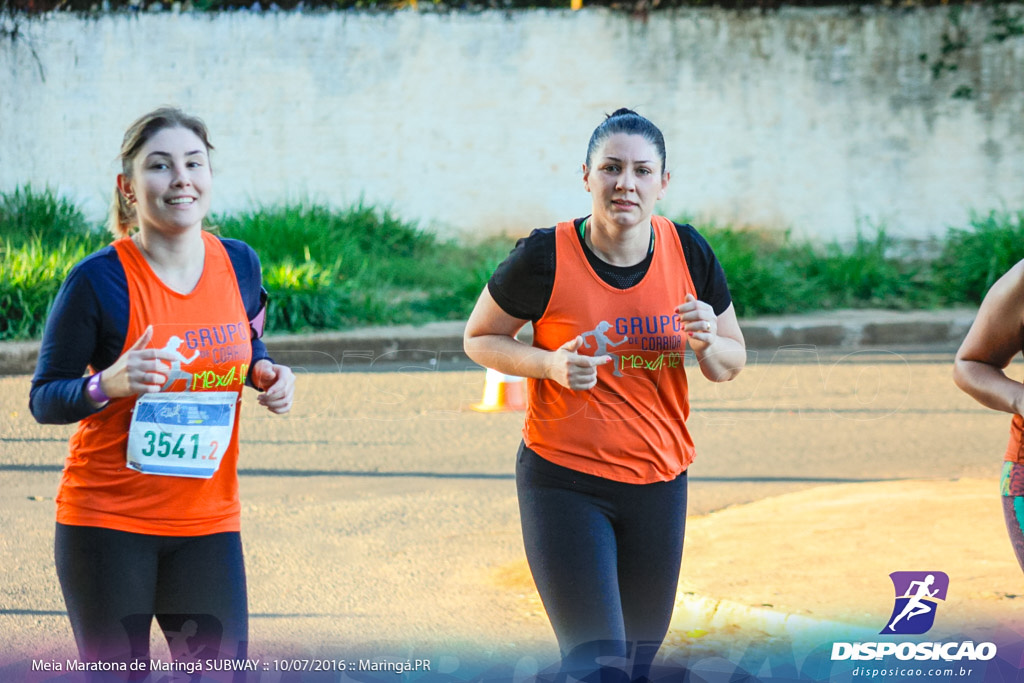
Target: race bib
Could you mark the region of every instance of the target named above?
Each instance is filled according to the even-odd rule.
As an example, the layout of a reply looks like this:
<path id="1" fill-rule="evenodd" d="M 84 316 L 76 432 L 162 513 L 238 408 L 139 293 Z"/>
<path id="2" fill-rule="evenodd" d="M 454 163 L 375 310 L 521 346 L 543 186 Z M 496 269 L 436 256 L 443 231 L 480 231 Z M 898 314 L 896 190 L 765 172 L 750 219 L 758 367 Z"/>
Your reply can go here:
<path id="1" fill-rule="evenodd" d="M 134 408 L 130 426 L 127 453 L 128 468 L 147 474 L 200 478 L 210 478 L 217 470 L 231 440 L 238 397 L 236 392 L 211 391 L 207 392 L 171 392 L 147 394 L 139 397 Z"/>

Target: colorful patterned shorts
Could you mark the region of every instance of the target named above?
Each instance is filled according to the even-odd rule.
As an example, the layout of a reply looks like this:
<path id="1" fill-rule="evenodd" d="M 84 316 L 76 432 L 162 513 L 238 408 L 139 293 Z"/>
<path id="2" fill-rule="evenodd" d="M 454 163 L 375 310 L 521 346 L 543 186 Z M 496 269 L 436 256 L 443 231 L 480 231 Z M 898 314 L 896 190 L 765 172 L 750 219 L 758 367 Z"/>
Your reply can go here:
<path id="1" fill-rule="evenodd" d="M 1001 490 L 1005 521 L 1012 545 L 1019 563 L 1024 571 L 1024 466 L 1014 462 L 1006 461 L 1003 467 L 1001 481 Z"/>

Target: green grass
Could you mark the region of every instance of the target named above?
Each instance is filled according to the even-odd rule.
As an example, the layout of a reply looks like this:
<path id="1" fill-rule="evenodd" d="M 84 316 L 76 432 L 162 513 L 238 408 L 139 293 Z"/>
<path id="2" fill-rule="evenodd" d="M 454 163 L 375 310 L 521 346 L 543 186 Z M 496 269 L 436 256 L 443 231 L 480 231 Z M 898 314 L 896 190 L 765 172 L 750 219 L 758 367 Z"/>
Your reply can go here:
<path id="1" fill-rule="evenodd" d="M 66 199 L 59 197 L 49 188 L 37 190 L 26 184 L 9 193 L 0 193 L 0 236 L 14 244 L 24 244 L 37 241 L 47 244 L 57 244 L 68 238 L 98 243 L 101 239 L 95 226 L 91 226 L 80 209 Z"/>
<path id="2" fill-rule="evenodd" d="M 49 187 L 39 191 L 27 185 L 8 193 L 0 193 L 0 307 L 0 340 L 37 338 L 41 336 L 47 313 L 60 285 L 73 265 L 107 241 L 95 226 L 91 226 L 79 209 L 66 199 L 58 197 Z"/>
<path id="3" fill-rule="evenodd" d="M 745 316 L 870 307 L 897 309 L 928 308 L 956 302 L 941 295 L 935 286 L 934 259 L 924 254 L 930 244 L 892 238 L 883 227 L 859 231 L 851 243 L 832 242 L 822 245 L 793 240 L 789 233 L 754 229 L 740 229 L 711 225 L 698 228 L 712 246 L 726 273 L 738 315 Z"/>
<path id="4" fill-rule="evenodd" d="M 17 245 L 8 238 L 0 247 L 0 340 L 32 339 L 41 337 L 47 312 L 60 286 L 72 266 L 92 251 L 85 242 L 63 239 L 55 245 L 47 244 L 37 238 Z"/>
<path id="5" fill-rule="evenodd" d="M 339 211 L 311 203 L 265 208 L 239 214 L 214 217 L 215 231 L 223 236 L 242 239 L 261 255 L 264 283 L 271 297 L 266 328 L 278 333 L 336 329 L 375 324 L 416 323 L 466 317 L 491 272 L 509 251 L 510 239 L 493 239 L 467 246 L 442 239 L 388 213 L 360 204 Z M 72 266 L 86 255 L 111 242 L 99 226 L 90 225 L 77 208 L 48 189 L 40 192 L 27 186 L 0 196 L 0 327 L 0 340 L 40 338 L 47 313 L 58 288 Z"/>
<path id="6" fill-rule="evenodd" d="M 737 312 L 740 316 L 767 313 L 784 313 L 797 310 L 814 296 L 814 292 L 803 272 L 803 265 L 813 258 L 809 245 L 794 242 L 789 234 L 711 225 L 696 225 L 698 229 L 711 245 L 725 272 Z"/>
<path id="7" fill-rule="evenodd" d="M 390 214 L 361 204 L 340 211 L 313 204 L 266 207 L 233 216 L 220 216 L 213 220 L 222 236 L 241 239 L 254 248 L 263 261 L 264 283 L 274 303 L 269 309 L 268 329 L 283 331 L 332 329 L 371 324 L 415 323 L 441 319 L 465 318 L 491 271 L 508 252 L 507 242 L 493 240 L 469 246 L 446 241 Z"/>
<path id="8" fill-rule="evenodd" d="M 247 241 L 261 257 L 264 283 L 271 297 L 266 328 L 272 333 L 343 329 L 349 327 L 465 318 L 493 270 L 509 252 L 514 240 L 500 237 L 469 245 L 443 239 L 389 213 L 361 203 L 340 211 L 308 202 L 213 217 L 218 234 Z M 739 316 L 858 307 L 916 308 L 958 304 L 977 305 L 994 280 L 1024 256 L 1024 212 L 1001 211 L 973 217 L 967 227 L 950 228 L 944 239 L 921 243 L 893 238 L 882 226 L 863 230 L 849 243 L 814 244 L 793 239 L 789 233 L 697 223 L 723 265 Z M 75 263 L 110 241 L 98 227 L 90 224 L 76 207 L 48 189 L 40 191 L 26 186 L 0 197 L 0 340 L 31 339 L 40 337 L 47 313 L 60 284 Z"/>
<path id="9" fill-rule="evenodd" d="M 978 303 L 994 282 L 1014 264 L 1024 258 L 1024 212 L 993 211 L 985 215 L 973 215 L 967 229 L 951 228 L 948 232 L 941 253 L 934 266 L 936 287 L 948 301 L 972 304 Z"/>
<path id="10" fill-rule="evenodd" d="M 930 283 L 930 262 L 917 251 L 915 243 L 890 237 L 883 227 L 877 227 L 871 235 L 859 231 L 851 244 L 843 246 L 834 242 L 826 245 L 821 254 L 809 259 L 807 266 L 807 281 L 820 290 L 822 298 L 821 308 L 845 308 L 870 307 L 907 309 L 932 307 L 941 303 Z"/>

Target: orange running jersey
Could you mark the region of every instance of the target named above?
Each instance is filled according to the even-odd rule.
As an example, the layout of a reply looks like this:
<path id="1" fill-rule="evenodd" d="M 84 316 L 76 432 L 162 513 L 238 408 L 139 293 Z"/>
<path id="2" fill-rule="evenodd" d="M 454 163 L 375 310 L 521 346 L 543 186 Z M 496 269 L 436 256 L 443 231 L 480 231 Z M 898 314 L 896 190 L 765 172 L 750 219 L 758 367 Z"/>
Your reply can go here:
<path id="1" fill-rule="evenodd" d="M 585 340 L 578 353 L 598 356 L 609 354 L 615 361 L 598 367 L 597 385 L 589 391 L 572 391 L 551 380 L 528 379 L 529 402 L 523 436 L 526 445 L 545 459 L 567 468 L 621 482 L 641 484 L 671 480 L 684 471 L 694 458 L 694 445 L 684 422 L 689 414 L 687 382 L 683 364 L 687 336 L 674 311 L 695 290 L 675 228 L 670 220 L 654 215 L 655 247 L 651 266 L 639 283 L 623 291 L 606 283 L 592 270 L 571 221 L 556 226 L 556 271 L 549 306 L 534 327 L 534 347 L 555 350 L 578 335 Z"/>
<path id="2" fill-rule="evenodd" d="M 1024 418 L 1019 415 L 1014 415 L 1011 422 L 1009 443 L 1005 455 L 1004 460 L 1014 462 L 1020 464 L 1024 464 Z"/>
<path id="3" fill-rule="evenodd" d="M 113 398 L 104 409 L 81 421 L 70 441 L 70 449 L 57 496 L 57 522 L 69 525 L 92 526 L 152 535 L 191 536 L 241 530 L 237 474 L 239 404 L 236 408 L 231 441 L 215 474 L 207 479 L 142 474 L 127 467 L 126 456 L 129 426 L 137 397 Z M 205 261 L 202 277 L 190 294 L 179 294 L 162 284 L 130 237 L 113 243 L 126 273 L 130 304 L 130 317 L 123 354 L 152 324 L 154 336 L 149 346 L 179 353 L 179 360 L 172 363 L 163 391 L 232 391 L 239 402 L 251 360 L 250 328 L 231 261 L 220 240 L 204 231 Z"/>

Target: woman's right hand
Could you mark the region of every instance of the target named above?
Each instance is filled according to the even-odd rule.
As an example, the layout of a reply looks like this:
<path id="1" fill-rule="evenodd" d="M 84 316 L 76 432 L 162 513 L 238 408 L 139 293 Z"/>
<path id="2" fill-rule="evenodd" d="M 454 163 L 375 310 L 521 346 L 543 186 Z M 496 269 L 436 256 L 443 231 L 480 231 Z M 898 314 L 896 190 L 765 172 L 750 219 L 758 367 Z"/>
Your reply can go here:
<path id="1" fill-rule="evenodd" d="M 109 367 L 102 371 L 100 382 L 101 389 L 109 398 L 115 398 L 159 392 L 167 380 L 168 363 L 176 359 L 176 355 L 172 352 L 161 349 L 146 348 L 153 336 L 153 326 L 148 326 L 141 336 Z"/>
<path id="2" fill-rule="evenodd" d="M 582 355 L 575 352 L 583 345 L 583 336 L 577 336 L 550 353 L 547 366 L 546 377 L 571 390 L 588 390 L 594 387 L 597 381 L 597 368 L 613 360 L 611 356 L 606 355 L 597 357 Z"/>

